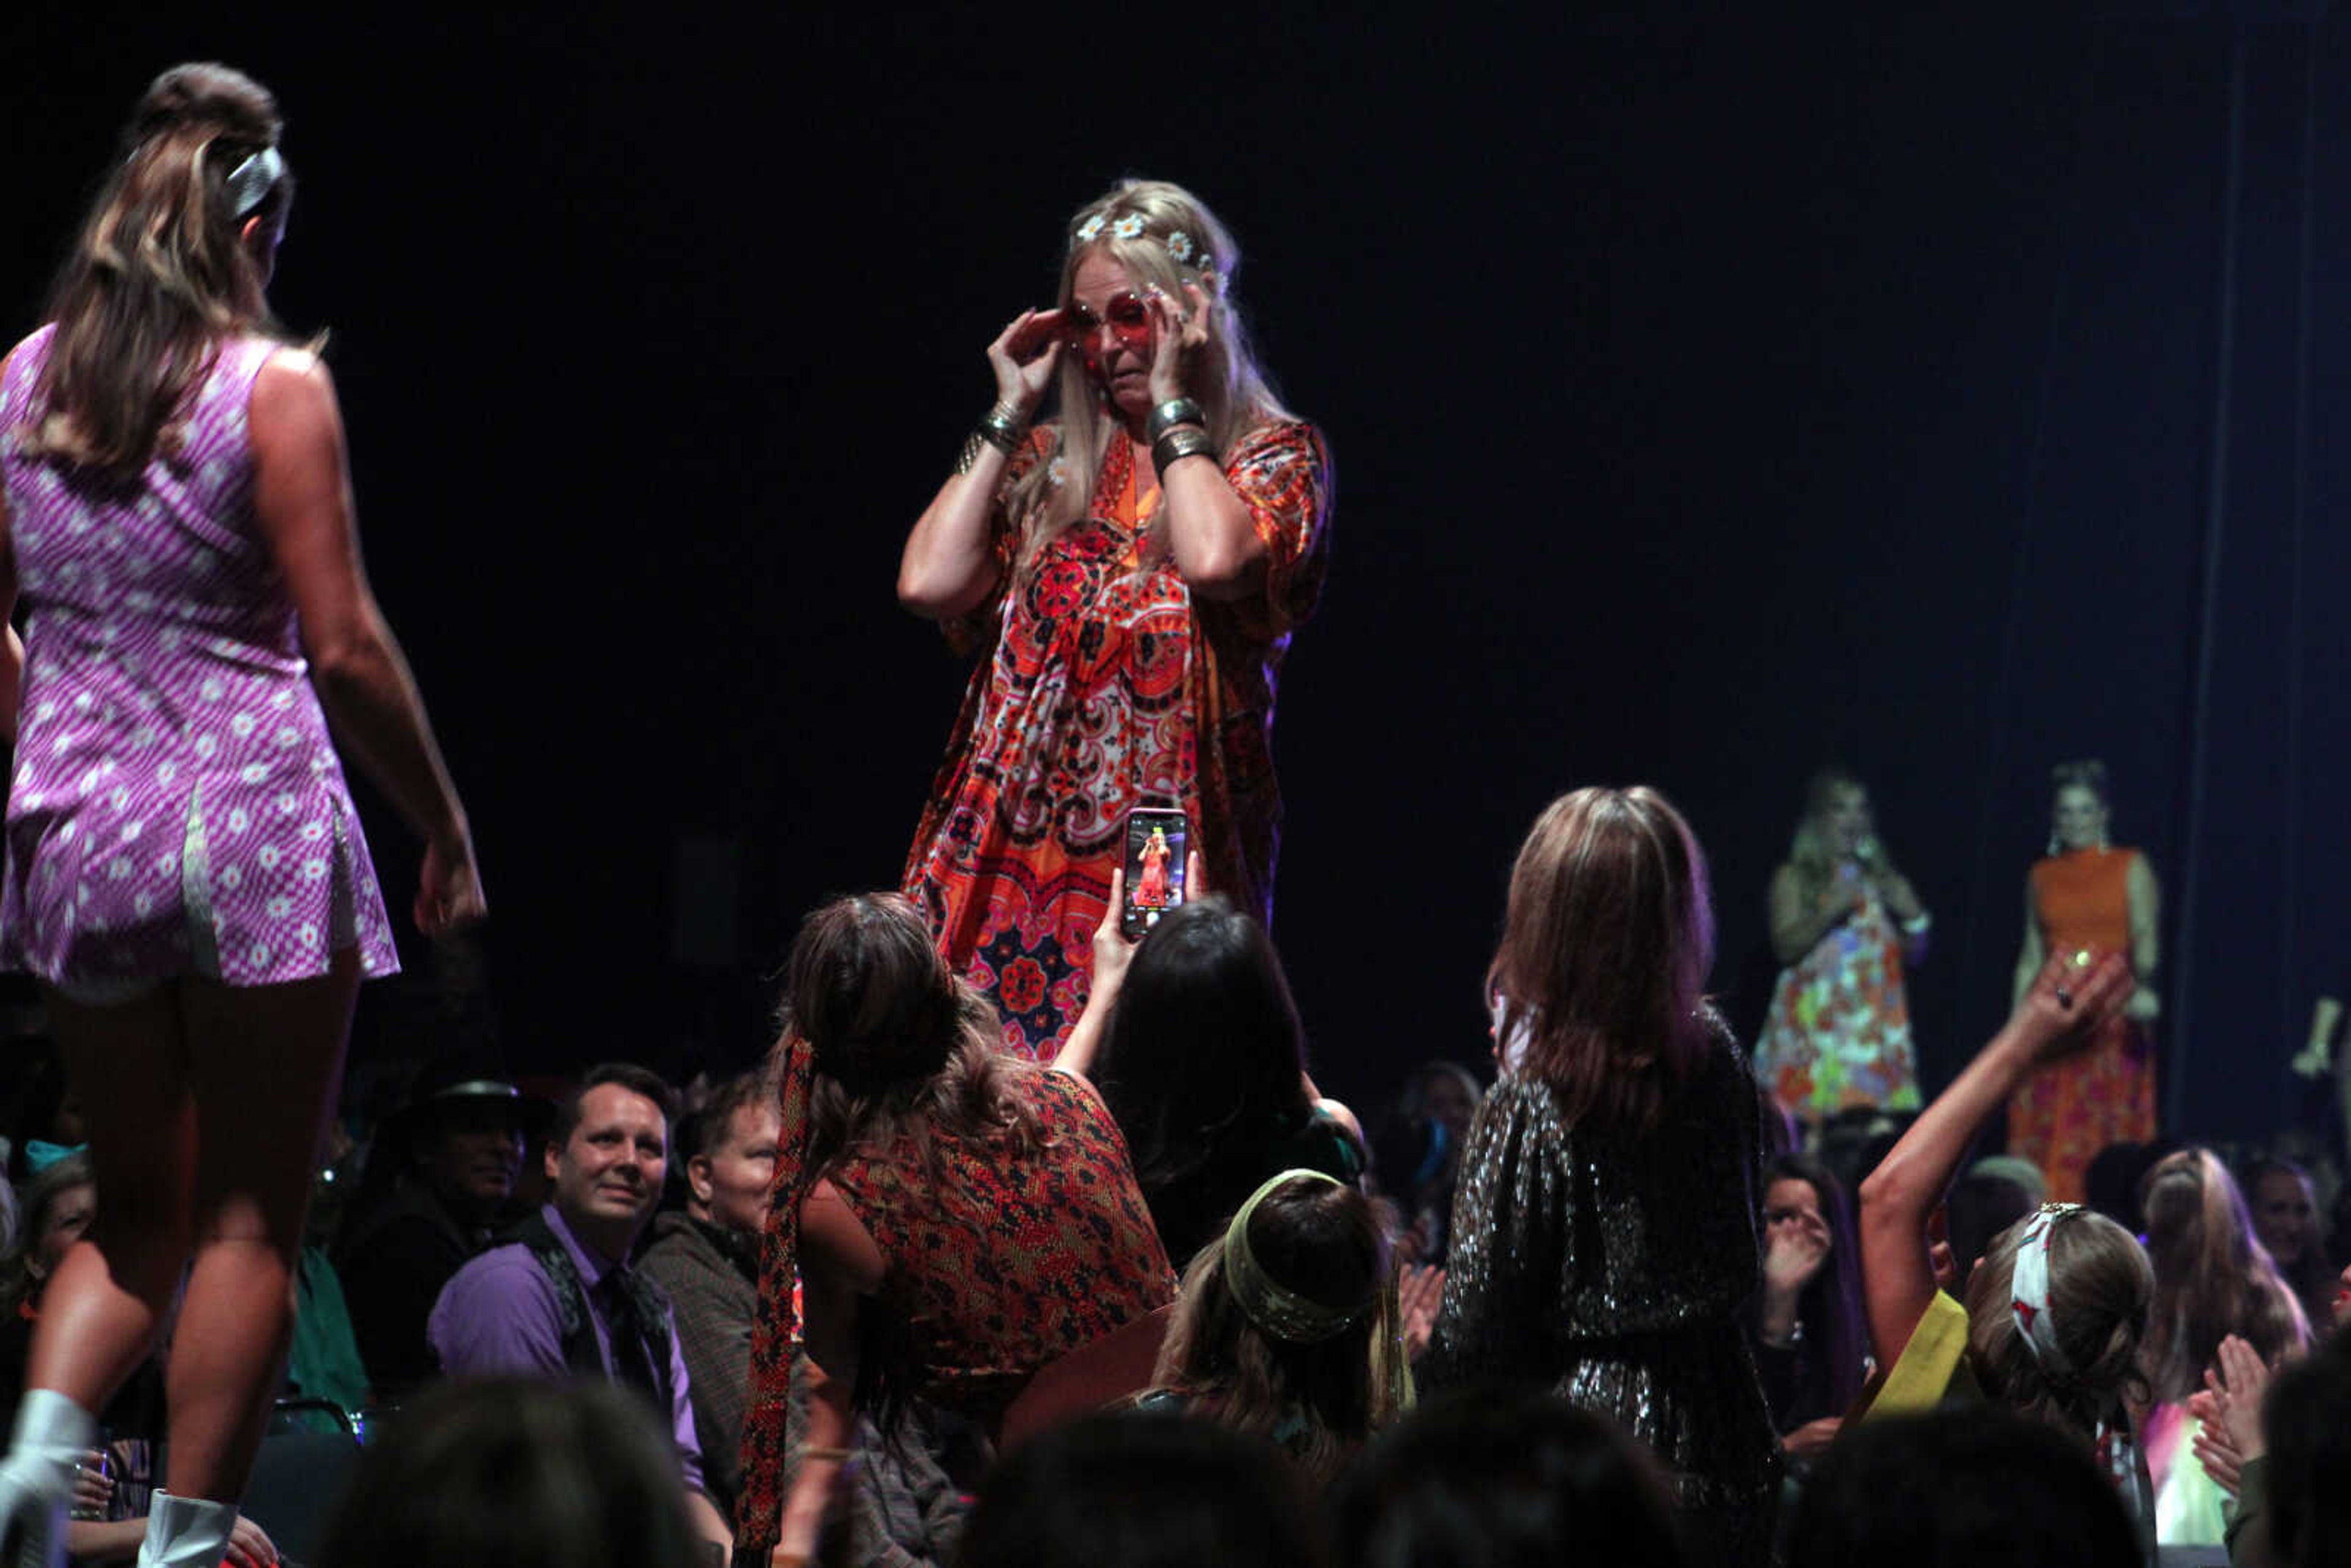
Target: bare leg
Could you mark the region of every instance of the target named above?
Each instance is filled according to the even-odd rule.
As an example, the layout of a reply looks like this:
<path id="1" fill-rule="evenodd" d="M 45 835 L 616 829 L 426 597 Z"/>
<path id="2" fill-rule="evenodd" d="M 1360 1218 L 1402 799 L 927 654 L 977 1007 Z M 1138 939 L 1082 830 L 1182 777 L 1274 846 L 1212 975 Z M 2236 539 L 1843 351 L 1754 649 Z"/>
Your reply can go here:
<path id="1" fill-rule="evenodd" d="M 89 1236 L 70 1249 L 46 1289 L 27 1367 L 27 1387 L 53 1389 L 95 1414 L 152 1349 L 192 1244 L 194 1103 L 189 1092 L 178 988 L 169 984 L 127 1004 L 88 1007 L 45 988 L 47 1006 L 70 1081 L 78 1087 L 84 1107 L 99 1207 Z"/>
<path id="2" fill-rule="evenodd" d="M 235 1501 L 242 1490 L 267 1417 L 292 1330 L 294 1281 L 316 1152 L 340 1080 L 359 974 L 356 948 L 338 953 L 332 973 L 315 980 L 236 989 L 204 981 L 183 981 L 181 997 L 195 1130 L 194 1260 L 166 1373 L 171 1442 L 167 1487 L 176 1496 Z"/>

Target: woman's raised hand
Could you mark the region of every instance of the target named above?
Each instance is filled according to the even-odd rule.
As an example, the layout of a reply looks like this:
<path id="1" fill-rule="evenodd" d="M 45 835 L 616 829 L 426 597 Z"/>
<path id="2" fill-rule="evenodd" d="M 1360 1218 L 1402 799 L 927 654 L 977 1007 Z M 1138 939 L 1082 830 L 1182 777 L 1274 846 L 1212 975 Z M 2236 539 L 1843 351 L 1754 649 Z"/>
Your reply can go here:
<path id="1" fill-rule="evenodd" d="M 1028 309 L 1012 320 L 987 348 L 987 357 L 997 382 L 998 402 L 1026 418 L 1033 415 L 1050 386 L 1066 342 L 1062 335 L 1065 313 L 1058 309 Z"/>
<path id="2" fill-rule="evenodd" d="M 1155 405 L 1186 396 L 1185 361 L 1186 353 L 1208 341 L 1208 306 L 1205 293 L 1196 284 L 1184 284 L 1185 305 L 1179 306 L 1174 298 L 1154 285 L 1146 295 L 1155 322 L 1154 359 L 1149 374 L 1150 395 Z"/>
<path id="3" fill-rule="evenodd" d="M 2119 954 L 2096 955 L 2086 949 L 2053 953 L 2016 1007 L 2009 1025 L 2027 1040 L 2035 1058 L 2043 1061 L 2058 1060 L 2089 1045 L 2099 1027 L 2121 1009 L 2133 991 L 2135 981 L 2127 961 Z"/>

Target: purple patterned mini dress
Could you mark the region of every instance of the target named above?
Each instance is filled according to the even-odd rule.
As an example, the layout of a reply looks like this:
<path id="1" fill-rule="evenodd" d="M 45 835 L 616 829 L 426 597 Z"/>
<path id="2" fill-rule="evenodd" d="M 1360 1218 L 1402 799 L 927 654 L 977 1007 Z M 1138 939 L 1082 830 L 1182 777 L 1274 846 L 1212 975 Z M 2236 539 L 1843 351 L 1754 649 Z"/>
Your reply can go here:
<path id="1" fill-rule="evenodd" d="M 21 439 L 54 329 L 45 328 L 19 346 L 0 385 L 0 459 L 19 589 L 28 612 L 16 750 L 6 805 L 5 886 L 0 886 L 0 967 L 27 971 L 87 1001 L 118 1000 L 174 976 L 200 976 L 246 988 L 323 976 L 338 950 L 356 945 L 364 975 L 396 973 L 398 959 L 371 859 L 300 650 L 295 609 L 254 514 L 256 465 L 246 422 L 252 386 L 277 343 L 258 338 L 226 340 L 193 397 L 177 452 L 155 456 L 134 486 L 98 484 L 67 464 L 25 455 Z"/>

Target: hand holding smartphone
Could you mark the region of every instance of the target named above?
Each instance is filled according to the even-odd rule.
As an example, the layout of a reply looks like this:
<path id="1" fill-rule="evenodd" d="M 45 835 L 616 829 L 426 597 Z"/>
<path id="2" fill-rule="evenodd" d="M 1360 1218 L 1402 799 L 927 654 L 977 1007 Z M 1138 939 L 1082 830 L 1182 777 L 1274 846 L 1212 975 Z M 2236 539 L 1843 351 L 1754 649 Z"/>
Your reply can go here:
<path id="1" fill-rule="evenodd" d="M 1182 905 L 1186 895 L 1186 863 L 1189 846 L 1188 821 L 1182 810 L 1138 807 L 1128 813 L 1123 851 L 1124 895 L 1120 915 L 1120 932 L 1130 940 L 1139 940 L 1163 915 Z"/>

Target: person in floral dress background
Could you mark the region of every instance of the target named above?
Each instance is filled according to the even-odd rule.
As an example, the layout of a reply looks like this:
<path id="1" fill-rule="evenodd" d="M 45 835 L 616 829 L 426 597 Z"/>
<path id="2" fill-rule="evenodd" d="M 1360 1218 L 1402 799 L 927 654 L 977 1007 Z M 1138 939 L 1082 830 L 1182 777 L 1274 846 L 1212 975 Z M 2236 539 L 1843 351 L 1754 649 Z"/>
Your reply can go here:
<path id="1" fill-rule="evenodd" d="M 1904 980 L 1906 965 L 1921 959 L 1931 923 L 1926 908 L 1875 836 L 1867 791 L 1849 771 L 1829 768 L 1812 779 L 1788 861 L 1774 873 L 1770 892 L 1770 933 L 1775 955 L 1783 966 L 1756 1054 L 1756 1071 L 1784 1105 L 1809 1123 L 1856 1109 L 1915 1110 L 1921 1104 Z"/>

